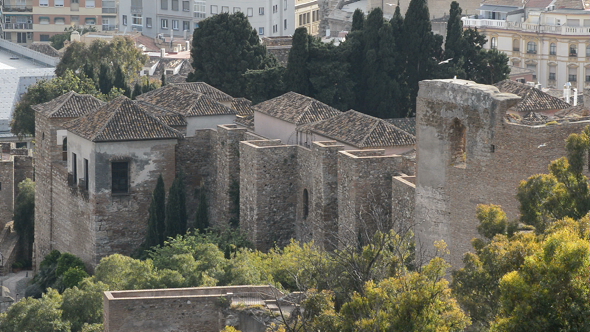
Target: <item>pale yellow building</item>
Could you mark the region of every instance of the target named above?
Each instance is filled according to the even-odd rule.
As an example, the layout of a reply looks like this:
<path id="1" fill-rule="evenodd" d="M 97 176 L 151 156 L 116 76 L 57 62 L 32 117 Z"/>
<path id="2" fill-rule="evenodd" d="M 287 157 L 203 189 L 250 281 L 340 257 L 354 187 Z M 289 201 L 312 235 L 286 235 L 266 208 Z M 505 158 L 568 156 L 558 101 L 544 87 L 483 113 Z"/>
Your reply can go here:
<path id="1" fill-rule="evenodd" d="M 320 15 L 320 10 L 318 0 L 295 0 L 295 20 L 296 28 L 302 27 L 306 27 L 309 34 L 312 35 L 317 35 L 319 32 L 319 25 L 321 20 Z"/>

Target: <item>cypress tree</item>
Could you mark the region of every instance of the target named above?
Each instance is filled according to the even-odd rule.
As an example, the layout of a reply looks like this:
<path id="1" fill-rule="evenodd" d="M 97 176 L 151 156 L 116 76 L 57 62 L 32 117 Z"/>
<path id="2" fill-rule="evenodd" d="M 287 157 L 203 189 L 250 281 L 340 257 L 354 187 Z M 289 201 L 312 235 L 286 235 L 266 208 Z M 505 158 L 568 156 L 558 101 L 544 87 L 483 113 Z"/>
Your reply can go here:
<path id="1" fill-rule="evenodd" d="M 399 0 L 398 1 L 393 17 L 390 21 L 390 25 L 391 24 L 395 40 L 400 40 L 400 39 L 402 35 L 403 22 L 404 20 L 401 14 Z"/>
<path id="2" fill-rule="evenodd" d="M 431 29 L 431 23 L 429 17 L 429 12 L 426 0 L 411 0 L 404 19 L 403 32 L 406 41 L 402 49 L 404 50 L 406 62 L 406 76 L 410 99 L 410 112 L 415 113 L 416 99 L 418 92 L 418 82 L 425 79 L 432 78 L 438 62 L 433 56 L 437 54 L 436 46 L 437 42 Z"/>
<path id="3" fill-rule="evenodd" d="M 168 198 L 166 205 L 165 230 L 165 238 L 172 237 L 186 232 L 186 210 L 185 203 L 183 201 L 185 196 L 184 191 L 181 187 L 183 186 L 182 181 L 178 176 L 174 181 L 169 191 Z"/>
<path id="4" fill-rule="evenodd" d="M 199 203 L 196 213 L 195 220 L 195 229 L 200 233 L 205 233 L 210 226 L 208 216 L 208 209 L 206 196 L 204 188 L 201 188 L 200 192 Z"/>
<path id="5" fill-rule="evenodd" d="M 357 8 L 354 13 L 353 16 L 351 32 L 363 30 L 364 26 L 364 19 L 365 19 L 363 11 Z"/>
<path id="6" fill-rule="evenodd" d="M 362 83 L 363 77 L 364 49 L 364 29 L 365 21 L 364 14 L 361 9 L 356 9 L 353 15 L 353 27 L 347 36 L 346 41 L 339 47 L 343 47 L 349 66 L 350 78 L 355 86 L 354 91 L 354 99 L 351 107 L 360 111 L 363 107 L 363 103 L 365 91 L 365 87 Z"/>
<path id="7" fill-rule="evenodd" d="M 165 224 L 165 210 L 166 206 L 165 195 L 165 188 L 163 179 L 161 173 L 158 178 L 156 186 L 152 194 L 152 201 L 149 208 L 148 233 L 146 240 L 146 248 L 148 248 L 163 244 L 164 240 Z"/>
<path id="8" fill-rule="evenodd" d="M 463 30 L 461 18 L 462 9 L 460 7 L 458 2 L 452 1 L 450 8 L 450 15 L 447 26 L 447 34 L 445 42 L 445 59 L 453 58 L 454 60 L 458 60 L 462 53 L 463 45 Z"/>
<path id="9" fill-rule="evenodd" d="M 165 86 L 167 84 L 166 81 L 166 75 L 164 71 L 161 76 L 161 86 Z"/>
<path id="10" fill-rule="evenodd" d="M 180 211 L 179 212 L 179 224 L 180 234 L 185 234 L 187 229 L 187 218 L 188 220 L 186 205 L 186 191 L 184 182 L 185 176 L 184 178 L 184 173 L 181 169 L 178 179 L 178 194 Z"/>
<path id="11" fill-rule="evenodd" d="M 101 63 L 100 67 L 99 76 L 99 90 L 100 90 L 102 94 L 108 94 L 111 90 L 114 84 L 113 81 L 113 77 L 112 72 L 110 68 L 110 66 L 105 63 Z"/>
<path id="12" fill-rule="evenodd" d="M 293 91 L 305 95 L 309 95 L 310 91 L 309 72 L 307 66 L 309 58 L 309 50 L 310 38 L 307 33 L 307 29 L 304 27 L 300 27 L 295 30 L 292 41 L 292 47 L 289 53 L 287 68 L 285 74 L 284 79 L 287 85 L 287 90 Z"/>
<path id="13" fill-rule="evenodd" d="M 123 91 L 125 96 L 130 97 L 130 92 L 131 92 L 127 83 L 127 81 L 126 76 L 121 67 L 117 65 L 115 70 L 113 83 L 114 87 L 116 87 Z"/>
<path id="14" fill-rule="evenodd" d="M 132 99 L 134 99 L 138 96 L 142 94 L 142 88 L 138 81 L 137 83 L 136 81 L 133 91 L 132 95 Z"/>

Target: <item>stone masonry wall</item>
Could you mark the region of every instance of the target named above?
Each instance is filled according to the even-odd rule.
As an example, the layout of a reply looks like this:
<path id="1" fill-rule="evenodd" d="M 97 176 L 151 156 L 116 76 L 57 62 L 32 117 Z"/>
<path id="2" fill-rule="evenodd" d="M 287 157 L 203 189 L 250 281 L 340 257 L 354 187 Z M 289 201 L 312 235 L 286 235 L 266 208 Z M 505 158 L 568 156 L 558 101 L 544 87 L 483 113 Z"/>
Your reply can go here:
<path id="1" fill-rule="evenodd" d="M 369 240 L 376 230 L 385 231 L 391 229 L 391 199 L 392 177 L 399 174 L 399 170 L 402 163 L 402 157 L 396 155 L 384 156 L 384 150 L 351 150 L 339 152 L 338 161 L 338 236 L 343 245 L 355 243 L 360 239 L 364 242 Z"/>
<path id="2" fill-rule="evenodd" d="M 416 187 L 413 181 L 415 181 L 415 177 L 401 176 L 394 176 L 392 182 L 392 208 L 391 217 L 393 225 L 395 231 L 401 234 L 413 229 L 415 208 L 415 193 Z"/>
<path id="3" fill-rule="evenodd" d="M 240 226 L 259 250 L 269 250 L 276 245 L 285 246 L 295 234 L 296 207 L 297 197 L 296 191 L 297 185 L 297 146 L 282 145 L 278 140 L 240 142 Z"/>
<path id="4" fill-rule="evenodd" d="M 497 204 L 502 206 L 510 219 L 518 218 L 518 203 L 515 196 L 520 182 L 535 174 L 548 172 L 548 163 L 565 155 L 564 140 L 572 133 L 580 132 L 589 122 L 562 123 L 557 125 L 529 126 L 506 123 L 504 117 L 506 110 L 520 99 L 514 95 L 499 93 L 496 88 L 457 80 L 422 81 L 418 99 L 417 121 L 418 143 L 418 176 L 416 184 L 416 233 L 421 245 L 431 248 L 432 242 L 444 239 L 449 247 L 451 263 L 454 267 L 460 267 L 463 254 L 471 249 L 471 239 L 477 237 L 475 212 L 478 204 Z M 466 141 L 465 162 L 461 165 L 454 164 L 451 156 L 453 147 L 451 129 L 455 119 L 462 121 L 466 129 Z"/>
<path id="5" fill-rule="evenodd" d="M 14 162 L 13 157 L 0 153 L 0 224 L 0 230 L 3 229 L 7 222 L 13 220 L 14 194 L 15 181 L 14 176 Z M 4 155 L 6 159 L 2 159 Z"/>

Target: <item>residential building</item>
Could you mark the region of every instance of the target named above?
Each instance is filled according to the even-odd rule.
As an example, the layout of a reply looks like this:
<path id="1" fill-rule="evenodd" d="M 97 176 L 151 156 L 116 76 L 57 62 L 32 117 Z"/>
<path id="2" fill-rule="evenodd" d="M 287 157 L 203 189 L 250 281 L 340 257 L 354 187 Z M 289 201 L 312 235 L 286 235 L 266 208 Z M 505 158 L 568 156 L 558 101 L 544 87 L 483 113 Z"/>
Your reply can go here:
<path id="1" fill-rule="evenodd" d="M 295 20 L 296 28 L 302 27 L 306 27 L 308 34 L 313 35 L 319 34 L 319 28 L 321 19 L 320 14 L 320 7 L 317 0 L 295 0 Z"/>
<path id="2" fill-rule="evenodd" d="M 141 31 L 144 35 L 172 42 L 175 38 L 190 39 L 193 29 L 198 27 L 198 22 L 208 17 L 221 13 L 230 13 L 243 12 L 248 18 L 253 28 L 258 32 L 261 37 L 268 36 L 284 36 L 293 34 L 295 27 L 295 7 L 292 0 L 273 0 L 269 1 L 261 0 L 249 1 L 247 4 L 238 0 L 167 0 L 147 1 L 139 0 L 122 0 L 119 4 L 119 30 L 124 31 Z"/>
<path id="3" fill-rule="evenodd" d="M 480 8 L 479 18 L 463 18 L 464 28 L 477 28 L 488 37 L 488 42 L 485 47 L 499 50 L 507 54 L 511 65 L 533 71 L 532 79 L 544 87 L 555 88 L 561 88 L 568 82 L 580 91 L 586 87 L 590 86 L 590 13 L 583 1 L 553 0 L 531 0 L 522 5 L 521 0 L 493 0 L 484 2 Z"/>

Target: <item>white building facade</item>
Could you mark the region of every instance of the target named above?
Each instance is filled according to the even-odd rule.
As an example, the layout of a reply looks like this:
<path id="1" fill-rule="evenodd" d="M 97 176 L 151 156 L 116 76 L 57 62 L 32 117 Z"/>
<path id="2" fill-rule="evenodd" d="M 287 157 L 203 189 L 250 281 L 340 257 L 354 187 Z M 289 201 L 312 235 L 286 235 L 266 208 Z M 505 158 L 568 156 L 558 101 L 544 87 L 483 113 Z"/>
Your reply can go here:
<path id="1" fill-rule="evenodd" d="M 251 25 L 261 37 L 270 36 L 283 36 L 292 35 L 296 26 L 295 17 L 295 0 L 188 0 L 121 0 L 119 4 L 119 19 L 121 31 L 141 31 L 144 35 L 156 38 L 157 36 L 188 39 L 201 20 L 220 13 L 229 13 L 242 12 L 249 20 Z"/>
<path id="2" fill-rule="evenodd" d="M 559 1 L 551 1 L 546 8 L 534 9 L 519 7 L 483 5 L 480 9 L 480 18 L 463 18 L 464 28 L 476 28 L 487 37 L 488 41 L 484 48 L 495 48 L 507 54 L 511 65 L 533 71 L 533 79 L 544 87 L 561 88 L 568 82 L 579 91 L 586 87 L 590 86 L 590 11 L 582 9 L 560 8 Z"/>

